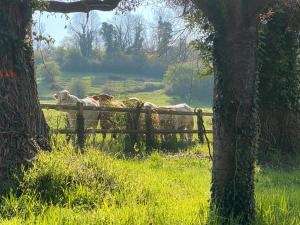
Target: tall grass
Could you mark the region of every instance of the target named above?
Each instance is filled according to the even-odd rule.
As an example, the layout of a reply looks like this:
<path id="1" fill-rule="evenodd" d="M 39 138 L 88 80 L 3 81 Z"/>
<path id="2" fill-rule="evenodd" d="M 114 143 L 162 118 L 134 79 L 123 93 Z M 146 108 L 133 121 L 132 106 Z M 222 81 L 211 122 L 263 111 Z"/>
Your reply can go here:
<path id="1" fill-rule="evenodd" d="M 28 171 L 24 172 L 18 188 L 13 190 L 6 196 L 2 197 L 0 211 L 0 218 L 1 224 L 113 224 L 176 224 L 206 224 L 209 211 L 211 164 L 208 160 L 196 157 L 195 150 L 190 150 L 186 153 L 166 155 L 156 152 L 152 153 L 149 157 L 141 159 L 116 159 L 95 149 L 89 149 L 85 154 L 78 154 L 69 146 L 60 151 L 46 152 L 41 153 Z M 300 224 L 300 174 L 298 170 L 285 171 L 269 169 L 262 169 L 257 167 L 256 180 L 256 198 L 257 220 L 255 224 Z M 213 223 L 217 224 L 218 219 L 214 218 Z M 200 152 L 205 147 L 198 146 Z"/>

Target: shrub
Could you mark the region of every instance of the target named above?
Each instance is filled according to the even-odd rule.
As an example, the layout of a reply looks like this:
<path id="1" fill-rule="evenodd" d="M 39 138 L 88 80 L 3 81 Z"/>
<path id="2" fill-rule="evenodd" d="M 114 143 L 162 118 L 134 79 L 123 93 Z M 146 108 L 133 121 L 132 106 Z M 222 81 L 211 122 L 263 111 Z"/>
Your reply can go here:
<path id="1" fill-rule="evenodd" d="M 79 79 L 73 79 L 71 83 L 70 84 L 69 88 L 70 92 L 80 98 L 84 98 L 87 94 L 87 90 L 89 86 L 86 81 L 83 81 Z"/>
<path id="2" fill-rule="evenodd" d="M 37 71 L 37 76 L 41 77 L 43 82 L 45 82 L 50 85 L 53 85 L 55 82 L 57 77 L 62 75 L 61 74 L 61 73 L 59 65 L 54 61 L 50 61 L 43 63 L 39 65 L 38 64 Z"/>
<path id="3" fill-rule="evenodd" d="M 23 190 L 23 195 L 27 195 L 36 196 L 43 204 L 67 206 L 72 208 L 91 209 L 98 205 L 103 201 L 107 194 L 122 190 L 122 186 L 124 183 L 123 178 L 113 165 L 113 161 L 108 157 L 96 151 L 91 150 L 83 155 L 76 154 L 72 149 L 64 149 L 66 150 L 49 153 L 42 153 L 29 171 L 25 175 L 21 185 Z"/>
<path id="4" fill-rule="evenodd" d="M 74 72 L 78 72 L 79 71 L 81 72 L 86 71 L 90 71 L 86 69 L 90 67 L 89 66 L 88 58 L 82 56 L 79 50 L 80 49 L 71 49 L 69 50 L 68 50 L 64 59 L 64 63 L 62 66 L 63 70 Z"/>
<path id="5" fill-rule="evenodd" d="M 190 63 L 183 63 L 181 64 L 177 64 L 169 66 L 164 76 L 164 81 L 166 92 L 171 95 L 180 96 L 187 100 L 194 100 L 201 101 L 207 103 L 212 103 L 213 85 L 213 80 L 212 76 L 201 76 L 200 73 L 204 71 L 199 70 L 196 66 Z"/>

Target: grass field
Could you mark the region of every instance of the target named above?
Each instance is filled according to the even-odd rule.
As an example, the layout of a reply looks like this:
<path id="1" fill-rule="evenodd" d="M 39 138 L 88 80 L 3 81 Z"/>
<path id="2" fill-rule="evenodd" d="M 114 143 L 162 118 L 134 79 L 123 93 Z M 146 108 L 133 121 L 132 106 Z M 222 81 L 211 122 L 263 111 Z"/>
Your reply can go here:
<path id="1" fill-rule="evenodd" d="M 92 95 L 108 91 L 118 99 L 123 99 L 127 97 L 137 97 L 145 101 L 150 101 L 156 104 L 161 105 L 165 105 L 176 104 L 184 102 L 188 103 L 194 107 L 210 107 L 209 103 L 205 102 L 201 102 L 194 100 L 188 101 L 183 98 L 172 96 L 167 95 L 164 90 L 163 84 L 161 79 L 147 78 L 132 74 L 126 74 L 94 73 L 77 73 L 63 72 L 61 76 L 57 78 L 57 84 L 63 89 L 69 89 L 70 82 L 74 79 L 79 79 L 86 83 L 88 92 L 87 95 Z M 55 91 L 50 90 L 48 86 L 46 85 L 39 78 L 37 79 L 39 95 L 42 99 L 49 98 L 49 99 L 41 101 L 44 103 L 55 103 L 51 98 Z"/>
<path id="2" fill-rule="evenodd" d="M 54 151 L 50 153 L 41 153 L 31 169 L 25 173 L 20 185 L 22 194 L 18 191 L 12 191 L 8 197 L 2 199 L 2 203 L 0 208 L 1 224 L 117 224 L 166 224 L 173 225 L 206 224 L 208 215 L 210 192 L 211 162 L 202 157 L 206 153 L 205 145 L 198 145 L 197 149 L 203 152 L 202 156 L 189 151 L 178 154 L 168 155 L 155 152 L 148 157 L 127 160 L 123 159 L 116 159 L 110 155 L 91 148 L 84 154 L 77 154 L 70 148 L 66 147 L 61 151 Z M 285 171 L 257 167 L 256 178 L 256 192 L 257 224 L 284 225 L 295 225 L 300 224 L 300 174 L 299 170 Z"/>
<path id="3" fill-rule="evenodd" d="M 211 163 L 208 159 L 208 149 L 206 145 L 197 144 L 181 151 L 174 153 L 153 152 L 152 154 L 126 159 L 120 154 L 122 150 L 121 143 L 113 143 L 109 142 L 101 148 L 89 148 L 84 154 L 76 153 L 72 146 L 60 144 L 51 152 L 44 152 L 39 154 L 30 170 L 24 172 L 17 181 L 18 185 L 6 196 L 2 197 L 0 205 L 0 224 L 58 224 L 123 224 L 132 225 L 139 224 L 176 225 L 207 224 L 209 212 L 210 186 L 211 176 Z M 300 225 L 300 173 L 299 169 L 287 170 L 265 168 L 257 166 L 255 180 L 256 187 L 255 191 L 257 219 L 254 224 L 261 225 Z M 50 125 L 61 124 L 55 120 L 60 113 L 53 111 L 46 111 L 46 115 L 52 115 Z M 211 121 L 206 117 L 205 122 L 207 129 L 211 128 Z M 217 218 L 213 216 L 210 224 L 217 224 Z"/>
<path id="4" fill-rule="evenodd" d="M 1 198 L 0 207 L 0 224 L 42 224 L 46 225 L 75 224 L 92 224 L 161 225 L 199 225 L 208 223 L 210 193 L 211 171 L 211 162 L 208 158 L 208 150 L 207 145 L 196 144 L 175 153 L 170 153 L 155 151 L 149 155 L 142 155 L 129 159 L 123 157 L 121 143 L 110 141 L 104 145 L 87 149 L 83 154 L 78 153 L 69 145 L 62 144 L 62 136 L 58 136 L 59 144 L 52 152 L 43 152 L 38 155 L 32 167 L 16 178 L 17 187 L 12 188 L 11 192 Z M 300 225 L 300 168 L 287 170 L 256 166 L 255 184 L 256 212 L 256 220 L 255 225 Z M 83 77 L 92 85 L 90 91 L 96 93 L 101 85 L 115 85 L 116 90 L 120 92 L 119 98 L 132 95 L 160 105 L 179 103 L 181 99 L 166 95 L 162 89 L 151 91 L 128 92 L 121 94 L 126 88 L 121 89 L 125 78 L 115 77 L 113 82 L 108 75 L 101 77 L 93 75 Z M 62 114 L 53 110 L 44 110 L 47 120 L 52 128 L 60 128 L 64 126 Z M 133 75 L 128 77 L 132 90 L 141 84 L 137 77 Z M 75 75 L 70 73 L 65 75 L 61 80 L 61 84 L 67 86 L 69 80 Z M 205 125 L 207 129 L 211 129 L 211 118 L 205 118 Z M 210 224 L 217 224 L 217 218 L 212 214 Z M 49 90 L 42 88 L 45 94 L 50 95 Z M 192 106 L 205 106 L 197 103 Z M 211 108 L 203 108 L 207 111 L 211 111 Z"/>

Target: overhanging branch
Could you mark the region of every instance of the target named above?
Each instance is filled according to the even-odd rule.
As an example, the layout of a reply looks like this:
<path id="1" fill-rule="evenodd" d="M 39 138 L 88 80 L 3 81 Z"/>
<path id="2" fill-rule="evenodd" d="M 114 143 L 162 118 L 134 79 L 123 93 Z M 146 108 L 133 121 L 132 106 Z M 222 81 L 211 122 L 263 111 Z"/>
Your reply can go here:
<path id="1" fill-rule="evenodd" d="M 84 0 L 72 2 L 65 2 L 53 1 L 49 0 L 51 1 L 46 1 L 47 3 L 46 7 L 39 10 L 43 11 L 59 13 L 63 13 L 84 12 L 88 12 L 92 10 L 109 11 L 110 11 L 116 8 L 121 0 Z"/>
<path id="2" fill-rule="evenodd" d="M 261 12 L 262 12 L 263 9 L 267 6 L 271 4 L 275 4 L 277 2 L 274 0 L 253 0 L 253 5 L 252 9 L 253 13 L 252 11 L 253 14 L 257 14 Z"/>
<path id="3" fill-rule="evenodd" d="M 192 0 L 193 4 L 198 8 L 201 9 L 201 12 L 202 10 L 204 14 L 208 14 L 212 13 L 210 12 L 209 1 L 210 0 Z"/>

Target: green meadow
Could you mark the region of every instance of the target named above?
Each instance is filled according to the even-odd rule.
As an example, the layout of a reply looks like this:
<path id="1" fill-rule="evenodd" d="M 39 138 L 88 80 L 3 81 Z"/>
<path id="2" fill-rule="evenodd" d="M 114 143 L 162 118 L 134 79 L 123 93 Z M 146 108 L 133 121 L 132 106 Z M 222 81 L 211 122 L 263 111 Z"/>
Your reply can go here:
<path id="1" fill-rule="evenodd" d="M 194 99 L 190 101 L 184 98 L 169 95 L 165 92 L 162 78 L 150 78 L 137 74 L 127 74 L 105 73 L 100 72 L 98 73 L 92 73 L 62 72 L 61 76 L 57 77 L 56 83 L 59 85 L 60 89 L 69 89 L 71 81 L 80 79 L 85 85 L 87 90 L 87 95 L 92 95 L 104 92 L 108 92 L 115 96 L 115 98 L 122 99 L 129 97 L 137 97 L 145 101 L 150 101 L 158 105 L 165 105 L 176 104 L 184 102 L 188 103 L 194 107 L 211 107 L 207 102 L 201 102 Z M 37 78 L 37 80 L 39 95 L 42 99 L 41 103 L 55 103 L 51 96 L 56 92 L 54 90 L 50 90 L 49 86 L 42 81 L 41 78 Z"/>
<path id="2" fill-rule="evenodd" d="M 194 145 L 183 145 L 183 148 L 175 151 L 165 151 L 157 150 L 149 154 L 139 154 L 135 157 L 125 158 L 123 154 L 123 138 L 114 141 L 109 138 L 105 143 L 101 143 L 101 136 L 97 135 L 98 145 L 89 146 L 84 153 L 80 153 L 70 144 L 66 144 L 64 135 L 52 135 L 54 142 L 54 149 L 50 152 L 42 152 L 37 155 L 31 168 L 15 175 L 14 182 L 9 193 L 1 197 L 0 212 L 0 224 L 42 224 L 46 225 L 75 224 L 148 225 L 194 225 L 209 224 L 218 224 L 218 218 L 209 212 L 210 199 L 211 163 L 209 157 L 207 144 L 197 144 L 196 134 L 194 138 Z M 255 179 L 256 219 L 255 225 L 300 225 L 300 168 L 288 169 L 262 167 L 257 165 Z M 133 75 L 123 76 L 107 74 L 102 76 L 93 74 L 82 77 L 88 85 L 88 94 L 95 94 L 112 87 L 117 98 L 122 98 L 135 96 L 159 105 L 163 105 L 179 103 L 184 100 L 166 94 L 159 80 L 142 80 L 137 76 Z M 64 128 L 65 114 L 52 110 L 44 110 L 46 118 L 51 128 Z M 64 73 L 59 82 L 62 88 L 67 88 L 70 80 L 81 75 L 72 73 Z M 38 81 L 41 96 L 51 96 L 53 93 Z M 204 104 L 194 102 L 192 107 L 201 107 L 206 111 L 212 110 Z M 204 117 L 206 129 L 211 129 L 212 123 L 210 117 Z M 152 89 L 148 91 L 145 87 L 149 82 Z M 55 103 L 50 99 L 42 102 Z M 209 140 L 213 141 L 210 135 Z"/>

